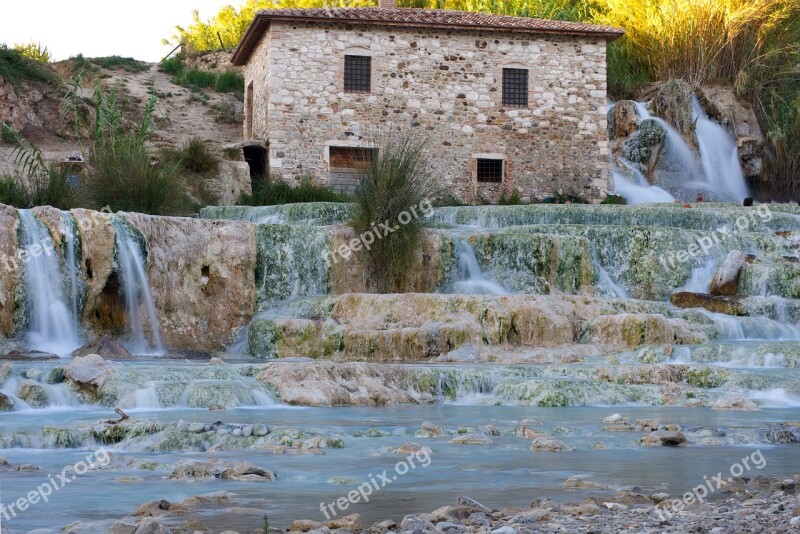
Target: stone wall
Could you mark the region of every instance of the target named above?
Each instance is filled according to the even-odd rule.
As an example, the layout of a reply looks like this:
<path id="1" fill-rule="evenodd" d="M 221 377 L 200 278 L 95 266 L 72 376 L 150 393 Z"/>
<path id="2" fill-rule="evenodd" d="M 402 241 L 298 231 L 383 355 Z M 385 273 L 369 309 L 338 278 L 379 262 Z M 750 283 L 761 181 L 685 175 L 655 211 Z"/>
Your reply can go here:
<path id="1" fill-rule="evenodd" d="M 435 173 L 448 190 L 467 201 L 498 198 L 502 191 L 519 190 L 523 197 L 545 197 L 558 190 L 596 199 L 601 198 L 607 188 L 606 74 L 604 38 L 535 35 L 507 32 L 488 33 L 484 31 L 370 27 L 317 23 L 293 23 L 274 21 L 245 69 L 246 84 L 254 83 L 253 135 L 270 142 L 270 167 L 292 180 L 309 173 L 324 184 L 328 177 L 327 146 L 369 146 L 369 141 L 389 128 L 427 138 Z M 501 104 L 502 68 L 529 68 L 529 107 L 504 109 Z M 372 91 L 368 94 L 345 93 L 343 87 L 344 54 L 372 56 Z M 474 164 L 478 157 L 504 158 L 506 165 L 504 183 L 500 184 L 477 183 Z"/>

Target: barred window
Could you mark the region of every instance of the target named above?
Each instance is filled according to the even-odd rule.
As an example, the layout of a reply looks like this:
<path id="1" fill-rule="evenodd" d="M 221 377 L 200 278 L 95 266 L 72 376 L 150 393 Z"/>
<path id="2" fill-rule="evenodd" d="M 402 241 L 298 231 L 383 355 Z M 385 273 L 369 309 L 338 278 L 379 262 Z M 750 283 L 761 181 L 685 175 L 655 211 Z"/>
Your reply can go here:
<path id="1" fill-rule="evenodd" d="M 503 68 L 503 105 L 511 107 L 527 107 L 528 103 L 528 89 L 529 77 L 527 69 Z"/>
<path id="2" fill-rule="evenodd" d="M 344 82 L 344 88 L 345 92 L 370 92 L 371 88 L 371 57 L 367 56 L 349 55 L 345 55 Z"/>
<path id="3" fill-rule="evenodd" d="M 503 160 L 499 159 L 477 159 L 477 181 L 487 183 L 498 183 L 502 182 L 503 172 Z"/>

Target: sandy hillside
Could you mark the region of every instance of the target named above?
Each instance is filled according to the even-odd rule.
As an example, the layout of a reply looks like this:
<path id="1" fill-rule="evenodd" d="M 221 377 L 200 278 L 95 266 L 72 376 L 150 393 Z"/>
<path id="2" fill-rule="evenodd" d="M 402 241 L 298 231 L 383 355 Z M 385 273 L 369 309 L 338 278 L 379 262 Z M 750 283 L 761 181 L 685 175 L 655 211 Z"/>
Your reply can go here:
<path id="1" fill-rule="evenodd" d="M 154 147 L 169 146 L 179 146 L 192 137 L 200 137 L 218 148 L 242 140 L 242 102 L 232 94 L 218 93 L 212 90 L 193 91 L 173 83 L 171 75 L 159 71 L 157 64 L 149 64 L 149 70 L 137 73 L 114 69 L 100 69 L 84 83 L 83 97 L 91 98 L 97 80 L 106 88 L 119 87 L 119 97 L 124 106 L 125 117 L 129 120 L 138 122 L 146 102 L 153 93 L 157 96 L 158 102 L 155 114 L 156 130 L 151 142 Z M 72 153 L 82 150 L 80 142 L 74 139 L 70 127 L 61 120 L 58 113 L 63 88 L 52 88 L 42 93 L 26 114 L 29 119 L 16 126 L 24 136 L 38 146 L 49 160 L 62 160 Z M 13 166 L 10 146 L 0 143 L 0 173 L 9 171 Z M 57 66 L 56 70 L 68 71 L 69 67 Z M 0 102 L 3 106 L 17 103 Z"/>

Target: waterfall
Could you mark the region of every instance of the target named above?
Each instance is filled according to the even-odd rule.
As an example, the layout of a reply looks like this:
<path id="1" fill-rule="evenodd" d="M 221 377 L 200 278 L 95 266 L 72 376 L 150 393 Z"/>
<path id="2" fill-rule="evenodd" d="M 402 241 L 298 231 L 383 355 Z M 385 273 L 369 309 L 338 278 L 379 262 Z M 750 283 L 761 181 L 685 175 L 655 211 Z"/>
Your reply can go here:
<path id="1" fill-rule="evenodd" d="M 164 351 L 154 303 L 146 273 L 144 259 L 139 244 L 125 224 L 114 218 L 113 223 L 116 235 L 116 242 L 122 286 L 125 299 L 128 324 L 132 336 L 130 350 L 137 354 L 163 355 Z M 149 346 L 145 334 L 145 327 L 140 314 L 143 305 L 152 342 Z"/>
<path id="2" fill-rule="evenodd" d="M 456 245 L 456 257 L 458 268 L 458 276 L 454 284 L 456 293 L 471 294 L 489 294 L 500 295 L 508 293 L 505 289 L 497 283 L 487 279 L 483 274 L 475 256 L 473 248 L 466 242 L 459 239 Z"/>
<path id="3" fill-rule="evenodd" d="M 81 345 L 78 329 L 77 316 L 71 313 L 67 302 L 64 285 L 64 280 L 58 254 L 55 250 L 49 231 L 45 225 L 37 219 L 30 210 L 19 210 L 21 230 L 20 248 L 27 253 L 24 257 L 24 276 L 26 287 L 28 317 L 29 321 L 27 337 L 31 348 L 64 356 L 69 354 Z"/>
<path id="4" fill-rule="evenodd" d="M 79 307 L 78 303 L 80 290 L 79 281 L 83 280 L 78 276 L 79 268 L 75 247 L 76 235 L 76 229 L 74 221 L 69 213 L 64 212 L 62 215 L 62 233 L 66 246 L 66 254 L 65 261 L 69 280 L 70 308 L 73 317 L 79 317 Z"/>
<path id="5" fill-rule="evenodd" d="M 696 121 L 695 132 L 700 152 L 705 180 L 711 190 L 716 192 L 722 196 L 740 202 L 749 195 L 739 160 L 736 141 L 725 128 L 709 118 L 701 106 L 696 96 L 692 96 L 693 119 Z"/>
<path id="6" fill-rule="evenodd" d="M 712 280 L 717 270 L 718 258 L 713 257 L 709 257 L 702 265 L 695 267 L 686 283 L 681 287 L 676 289 L 675 292 L 683 291 L 697 293 L 707 293 L 709 289 Z"/>
<path id="7" fill-rule="evenodd" d="M 612 175 L 616 194 L 623 196 L 629 204 L 634 205 L 638 204 L 659 203 L 671 203 L 675 200 L 673 196 L 662 188 L 656 186 L 652 186 L 639 180 L 635 183 L 630 182 L 622 173 L 613 170 Z M 637 170 L 637 175 L 642 176 Z"/>

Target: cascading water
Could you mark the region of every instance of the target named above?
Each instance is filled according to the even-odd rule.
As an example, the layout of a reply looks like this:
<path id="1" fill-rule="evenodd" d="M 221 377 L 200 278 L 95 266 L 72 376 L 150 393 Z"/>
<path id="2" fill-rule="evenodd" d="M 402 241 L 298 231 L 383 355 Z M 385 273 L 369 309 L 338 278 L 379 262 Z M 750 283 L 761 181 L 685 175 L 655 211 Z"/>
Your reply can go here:
<path id="1" fill-rule="evenodd" d="M 669 203 L 674 202 L 675 198 L 671 194 L 659 187 L 649 185 L 645 180 L 643 184 L 639 179 L 636 184 L 628 181 L 622 173 L 615 171 L 612 173 L 616 194 L 623 196 L 627 200 L 628 204 Z M 638 171 L 636 174 L 641 175 Z"/>
<path id="2" fill-rule="evenodd" d="M 46 226 L 36 218 L 30 210 L 19 210 L 21 233 L 20 247 L 27 252 L 24 270 L 29 320 L 27 337 L 31 348 L 64 356 L 69 354 L 81 345 L 76 314 L 71 313 L 68 305 L 59 255 L 54 249 L 52 239 Z"/>
<path id="3" fill-rule="evenodd" d="M 472 294 L 489 294 L 500 295 L 508 293 L 505 289 L 497 283 L 487 279 L 483 274 L 475 256 L 474 250 L 469 244 L 462 240 L 458 240 L 456 246 L 456 258 L 458 269 L 458 276 L 454 284 L 454 288 L 457 293 Z"/>
<path id="4" fill-rule="evenodd" d="M 137 354 L 143 354 L 162 355 L 164 351 L 154 303 L 146 273 L 145 264 L 139 244 L 125 224 L 114 217 L 113 224 L 116 235 L 116 246 L 119 262 L 119 266 L 126 305 L 127 320 L 131 336 L 130 345 L 130 350 Z M 144 312 L 151 339 L 148 343 L 145 333 L 145 325 L 140 314 Z"/>
<path id="5" fill-rule="evenodd" d="M 712 190 L 719 193 L 723 198 L 740 202 L 749 195 L 739 160 L 736 141 L 725 128 L 709 118 L 701 106 L 696 96 L 692 96 L 692 102 L 693 120 L 695 121 L 695 133 L 700 151 L 705 181 Z"/>
<path id="6" fill-rule="evenodd" d="M 79 275 L 79 269 L 78 260 L 76 254 L 76 239 L 77 235 L 76 228 L 73 218 L 69 213 L 64 212 L 62 215 L 62 233 L 66 248 L 66 253 L 65 262 L 69 280 L 70 309 L 72 316 L 77 318 L 79 315 L 79 302 L 82 278 Z"/>

